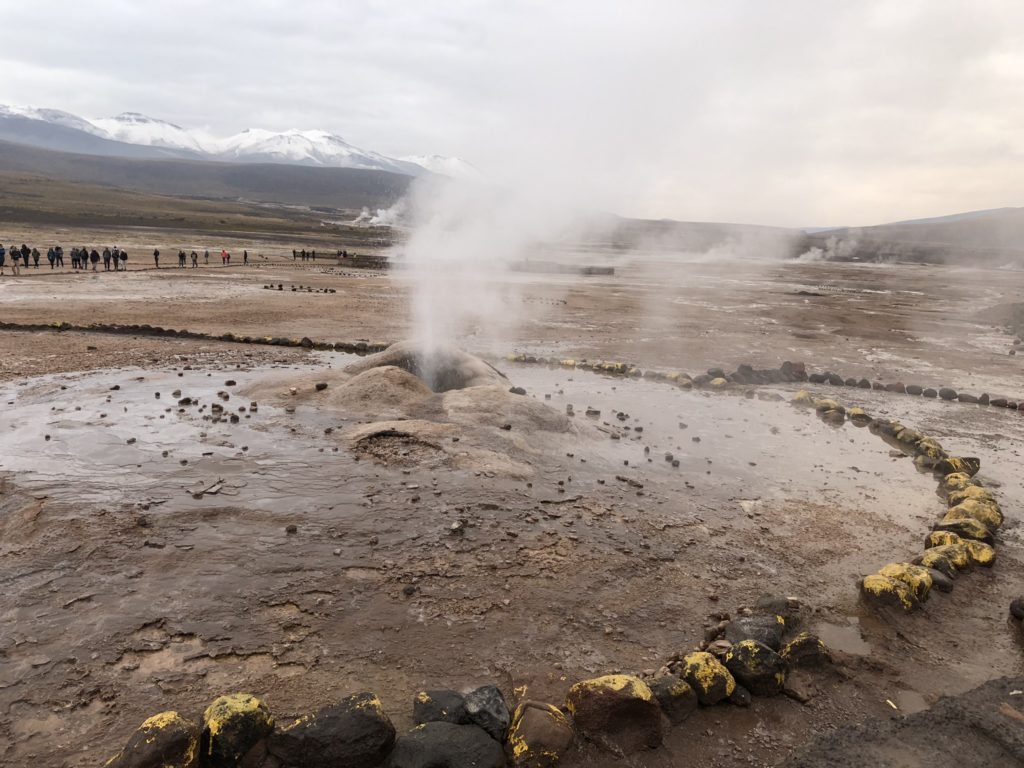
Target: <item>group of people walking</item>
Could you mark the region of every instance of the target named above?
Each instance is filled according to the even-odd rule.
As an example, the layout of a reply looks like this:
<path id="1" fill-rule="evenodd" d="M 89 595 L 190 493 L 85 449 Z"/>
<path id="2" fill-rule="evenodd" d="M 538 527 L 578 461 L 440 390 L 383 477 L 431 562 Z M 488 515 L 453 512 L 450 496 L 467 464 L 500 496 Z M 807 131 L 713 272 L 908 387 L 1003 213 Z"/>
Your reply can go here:
<path id="1" fill-rule="evenodd" d="M 178 268 L 186 268 L 190 259 L 192 268 L 198 268 L 199 257 L 198 253 L 193 249 L 188 256 L 184 250 L 179 250 L 178 255 Z M 222 265 L 227 266 L 231 264 L 231 254 L 223 248 L 220 254 Z M 153 253 L 154 265 L 158 270 L 160 267 L 160 253 L 159 249 L 154 249 Z M 204 265 L 209 265 L 209 261 L 210 255 L 209 250 L 205 250 L 203 256 Z M 243 264 L 248 264 L 249 258 L 247 250 L 243 250 Z"/>
<path id="2" fill-rule="evenodd" d="M 104 271 L 123 271 L 127 269 L 128 254 L 125 250 L 115 246 L 103 248 L 102 252 L 84 247 L 74 247 L 69 254 L 72 268 L 76 270 L 86 270 L 97 271 L 102 260 Z M 19 275 L 22 268 L 39 268 L 42 256 L 38 248 L 31 248 L 24 244 L 19 247 L 12 244 L 9 250 L 0 243 L 0 275 L 4 274 L 8 256 L 10 257 L 12 275 Z M 52 246 L 47 249 L 46 256 L 50 269 L 65 266 L 63 246 Z"/>

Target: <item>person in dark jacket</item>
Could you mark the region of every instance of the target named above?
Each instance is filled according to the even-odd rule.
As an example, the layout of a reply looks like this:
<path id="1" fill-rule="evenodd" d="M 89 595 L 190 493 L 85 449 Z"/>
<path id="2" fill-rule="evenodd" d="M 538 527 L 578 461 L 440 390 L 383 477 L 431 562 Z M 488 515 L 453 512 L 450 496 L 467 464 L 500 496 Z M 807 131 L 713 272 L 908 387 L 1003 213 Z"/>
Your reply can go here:
<path id="1" fill-rule="evenodd" d="M 56 246 L 54 250 L 55 250 L 55 262 L 57 266 L 64 267 L 63 250 L 62 246 Z"/>
<path id="2" fill-rule="evenodd" d="M 105 247 L 102 253 L 102 257 L 104 265 L 104 270 L 108 272 L 110 268 L 111 254 L 109 247 Z"/>
<path id="3" fill-rule="evenodd" d="M 31 248 L 31 254 L 33 261 L 34 268 L 38 269 L 41 255 L 37 248 Z"/>
<path id="4" fill-rule="evenodd" d="M 247 264 L 248 262 L 248 254 L 247 250 L 243 250 L 243 264 Z"/>
<path id="5" fill-rule="evenodd" d="M 119 251 L 120 271 L 127 271 L 127 264 L 126 266 L 128 256 L 126 251 L 122 247 Z"/>
<path id="6" fill-rule="evenodd" d="M 95 249 L 93 249 L 90 254 L 90 260 L 92 264 L 92 271 L 97 271 L 97 265 L 100 260 L 100 256 L 99 252 Z"/>
<path id="7" fill-rule="evenodd" d="M 154 249 L 153 255 L 155 266 L 159 270 L 159 261 L 160 253 L 158 249 Z"/>
<path id="8" fill-rule="evenodd" d="M 7 252 L 5 247 L 0 243 L 0 275 L 4 275 L 4 268 L 6 260 L 6 256 Z"/>
<path id="9" fill-rule="evenodd" d="M 51 246 L 48 248 L 47 255 L 47 259 L 49 263 L 51 270 L 54 268 L 55 264 L 56 257 L 55 252 L 55 248 Z"/>
<path id="10" fill-rule="evenodd" d="M 192 268 L 197 268 L 198 264 L 198 256 L 197 252 L 193 250 L 190 255 L 192 264 Z"/>
<path id="11" fill-rule="evenodd" d="M 178 259 L 178 267 L 183 269 L 186 265 L 186 255 L 183 250 L 179 250 Z"/>

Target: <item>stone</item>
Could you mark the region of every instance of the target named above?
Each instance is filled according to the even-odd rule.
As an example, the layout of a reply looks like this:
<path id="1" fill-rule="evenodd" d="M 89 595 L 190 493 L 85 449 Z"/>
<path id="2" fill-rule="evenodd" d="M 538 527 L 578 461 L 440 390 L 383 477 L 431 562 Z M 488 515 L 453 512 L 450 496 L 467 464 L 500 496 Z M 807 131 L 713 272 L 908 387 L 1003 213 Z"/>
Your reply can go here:
<path id="1" fill-rule="evenodd" d="M 650 687 L 662 710 L 672 724 L 677 725 L 687 719 L 698 707 L 698 699 L 695 691 L 688 683 L 674 675 L 666 675 L 653 681 Z"/>
<path id="2" fill-rule="evenodd" d="M 752 639 L 776 651 L 781 647 L 783 636 L 785 632 L 785 621 L 781 616 L 773 614 L 763 614 L 761 615 L 745 616 L 732 620 L 725 628 L 725 639 L 732 643 L 736 643 L 746 639 Z"/>
<path id="3" fill-rule="evenodd" d="M 764 645 L 752 640 L 744 640 L 733 645 L 726 654 L 723 663 L 737 682 L 756 696 L 771 696 L 779 694 L 782 690 L 785 680 L 786 663 L 778 653 Z"/>
<path id="4" fill-rule="evenodd" d="M 804 389 L 798 391 L 791 401 L 793 405 L 801 407 L 813 407 L 815 400 L 811 393 Z"/>
<path id="5" fill-rule="evenodd" d="M 755 613 L 773 616 L 781 616 L 787 628 L 793 628 L 799 620 L 801 610 L 803 606 L 797 598 L 780 595 L 766 594 L 757 599 L 755 606 Z"/>
<path id="6" fill-rule="evenodd" d="M 716 377 L 708 382 L 708 386 L 714 389 L 721 389 L 727 387 L 728 383 L 727 379 L 720 377 Z"/>
<path id="7" fill-rule="evenodd" d="M 550 704 L 524 700 L 516 709 L 509 732 L 508 743 L 511 749 L 513 765 L 517 768 L 554 768 L 572 745 L 574 738 L 574 733 L 568 718 L 556 707 Z"/>
<path id="8" fill-rule="evenodd" d="M 978 397 L 977 402 L 979 405 L 988 406 L 990 403 L 990 396 L 986 393 L 984 393 Z"/>
<path id="9" fill-rule="evenodd" d="M 466 713 L 471 721 L 483 729 L 499 742 L 504 742 L 510 723 L 511 718 L 509 710 L 500 689 L 493 685 L 487 685 L 476 689 L 465 696 Z"/>
<path id="10" fill-rule="evenodd" d="M 512 386 L 509 391 L 511 394 L 520 395 L 526 395 L 526 391 L 524 388 L 516 386 Z"/>
<path id="11" fill-rule="evenodd" d="M 264 702 L 251 694 L 238 693 L 221 696 L 208 706 L 203 715 L 203 727 L 201 739 L 201 753 L 203 763 L 211 768 L 233 768 L 238 761 L 250 748 L 270 734 L 274 727 L 274 720 Z"/>
<path id="12" fill-rule="evenodd" d="M 911 384 L 906 386 L 906 393 L 910 395 L 918 396 L 922 395 L 923 391 L 922 387 L 918 385 Z"/>
<path id="13" fill-rule="evenodd" d="M 638 678 L 626 675 L 609 675 L 575 683 L 568 693 L 566 706 L 580 732 L 589 739 L 618 754 L 628 755 L 642 750 L 657 748 L 663 741 L 661 709 L 649 686 Z"/>
<path id="14" fill-rule="evenodd" d="M 475 768 L 505 768 L 507 763 L 503 747 L 480 727 L 470 724 L 461 725 L 443 722 L 428 722 L 399 737 L 385 765 L 389 768 L 465 768 L 471 766 Z"/>
<path id="15" fill-rule="evenodd" d="M 847 415 L 849 419 L 855 426 L 864 427 L 868 425 L 872 420 L 870 416 L 865 412 L 863 408 L 857 407 L 852 407 L 847 410 Z"/>
<path id="16" fill-rule="evenodd" d="M 962 473 L 972 477 L 980 470 L 980 459 L 973 457 L 947 457 L 935 465 L 934 471 L 943 476 L 954 473 Z"/>
<path id="17" fill-rule="evenodd" d="M 918 602 L 926 602 L 932 586 L 932 581 L 927 567 L 906 563 L 892 563 L 885 566 L 878 571 L 879 575 L 893 578 L 903 582 L 909 586 Z"/>
<path id="18" fill-rule="evenodd" d="M 961 472 L 953 472 L 944 476 L 941 482 L 942 489 L 947 493 L 957 490 L 961 490 L 974 484 L 969 474 Z"/>
<path id="19" fill-rule="evenodd" d="M 971 404 L 978 404 L 978 397 L 976 396 L 964 393 L 959 393 L 957 398 L 959 402 Z"/>
<path id="20" fill-rule="evenodd" d="M 898 608 L 906 612 L 914 611 L 919 605 L 911 589 L 905 582 L 890 577 L 874 574 L 863 578 L 861 585 L 861 592 L 864 598 L 871 602 L 885 607 Z"/>
<path id="21" fill-rule="evenodd" d="M 943 387 L 938 390 L 938 396 L 942 399 L 947 401 L 951 401 L 957 398 L 957 393 L 954 389 L 947 387 Z"/>
<path id="22" fill-rule="evenodd" d="M 991 406 L 1006 408 L 1008 402 L 1006 398 L 1000 398 L 993 398 L 989 401 Z"/>
<path id="23" fill-rule="evenodd" d="M 1003 516 L 998 503 L 974 499 L 968 499 L 950 508 L 942 520 L 944 523 L 954 520 L 967 518 L 976 520 L 984 525 L 989 531 L 995 533 L 1003 523 Z"/>
<path id="24" fill-rule="evenodd" d="M 701 705 L 712 706 L 728 698 L 733 693 L 736 683 L 731 673 L 713 654 L 705 652 L 695 652 L 686 655 L 683 659 L 679 676 L 693 688 Z"/>
<path id="25" fill-rule="evenodd" d="M 815 635 L 805 632 L 801 632 L 783 647 L 779 655 L 791 667 L 801 666 L 812 667 L 822 666 L 831 662 L 831 655 L 822 640 Z"/>
<path id="26" fill-rule="evenodd" d="M 363 692 L 349 697 L 336 704 L 325 707 L 313 714 L 301 717 L 273 732 L 267 739 L 267 751 L 287 765 L 300 765 L 304 768 L 334 768 L 341 765 L 351 768 L 372 768 L 381 764 L 395 744 L 395 728 L 384 711 L 379 698 L 372 694 Z"/>
<path id="27" fill-rule="evenodd" d="M 970 558 L 964 543 L 960 542 L 936 547 L 928 549 L 921 555 L 915 558 L 915 563 L 929 567 L 938 567 L 932 563 L 937 559 L 944 558 L 958 570 L 963 570 L 971 564 Z M 942 567 L 937 569 L 944 570 Z"/>
<path id="28" fill-rule="evenodd" d="M 927 398 L 936 398 L 938 394 L 934 388 L 926 388 L 922 391 L 922 395 Z"/>
<path id="29" fill-rule="evenodd" d="M 872 389 L 871 381 L 865 378 L 861 378 L 857 383 L 857 387 L 863 389 Z"/>
<path id="30" fill-rule="evenodd" d="M 326 382 L 319 382 L 315 384 L 315 390 L 319 392 L 327 389 L 328 385 Z"/>
<path id="31" fill-rule="evenodd" d="M 750 692 L 741 685 L 737 684 L 728 699 L 729 703 L 742 708 L 746 708 L 752 706 L 752 696 Z"/>
<path id="32" fill-rule="evenodd" d="M 997 504 L 996 500 L 992 492 L 985 488 L 972 484 L 959 489 L 950 491 L 947 495 L 947 503 L 950 507 L 954 507 L 969 499 L 975 499 L 992 503 Z"/>
<path id="33" fill-rule="evenodd" d="M 991 567 L 995 564 L 996 554 L 995 549 L 990 545 L 979 541 L 969 540 L 963 540 L 963 546 L 965 547 L 972 564 L 984 567 Z"/>
<path id="34" fill-rule="evenodd" d="M 929 568 L 929 573 L 932 578 L 934 588 L 942 592 L 947 593 L 952 592 L 954 585 L 953 579 L 937 569 Z"/>
<path id="35" fill-rule="evenodd" d="M 197 768 L 199 761 L 200 730 L 197 724 L 183 718 L 176 711 L 167 711 L 146 719 L 129 738 L 124 748 L 111 760 L 103 768 Z"/>
<path id="36" fill-rule="evenodd" d="M 833 399 L 823 398 L 814 401 L 814 407 L 818 412 L 835 411 L 845 413 L 845 408 Z"/>
<path id="37" fill-rule="evenodd" d="M 1013 618 L 1019 621 L 1024 620 L 1024 598 L 1016 598 L 1010 602 L 1010 613 Z"/>
<path id="38" fill-rule="evenodd" d="M 960 543 L 961 539 L 960 536 L 954 532 L 943 530 L 936 530 L 927 535 L 925 541 L 925 549 L 952 544 Z"/>
<path id="39" fill-rule="evenodd" d="M 418 725 L 428 722 L 448 722 L 456 724 L 466 724 L 471 722 L 466 709 L 466 703 L 463 695 L 453 690 L 439 689 L 435 690 L 420 691 L 415 695 L 413 703 L 413 722 Z"/>

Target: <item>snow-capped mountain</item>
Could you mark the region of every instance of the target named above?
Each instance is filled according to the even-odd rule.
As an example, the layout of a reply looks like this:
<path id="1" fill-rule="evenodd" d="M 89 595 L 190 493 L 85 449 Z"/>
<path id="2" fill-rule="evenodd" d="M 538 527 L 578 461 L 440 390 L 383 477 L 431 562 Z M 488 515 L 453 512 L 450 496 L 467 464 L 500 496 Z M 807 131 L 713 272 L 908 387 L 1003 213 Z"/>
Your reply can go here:
<path id="1" fill-rule="evenodd" d="M 203 133 L 137 113 L 127 112 L 115 117 L 88 120 L 60 110 L 4 106 L 0 105 L 0 140 L 84 154 L 118 155 L 128 157 L 172 157 L 229 162 L 267 163 L 375 170 L 414 176 L 432 173 L 454 177 L 479 177 L 477 169 L 463 160 L 433 155 L 404 158 L 393 158 L 349 144 L 340 137 L 325 130 L 294 130 L 275 132 L 259 129 L 250 129 L 223 139 L 215 139 Z"/>
<path id="2" fill-rule="evenodd" d="M 196 136 L 181 127 L 165 121 L 154 119 L 138 113 L 127 112 L 112 118 L 95 119 L 90 122 L 95 128 L 105 133 L 108 138 L 135 145 L 154 146 L 193 151 L 199 153 L 205 153 L 207 149 Z"/>
<path id="3" fill-rule="evenodd" d="M 249 129 L 217 143 L 217 154 L 220 159 L 247 162 L 270 162 L 294 164 L 384 170 L 410 175 L 421 175 L 425 168 L 416 164 L 390 158 L 375 152 L 360 149 L 344 141 L 341 137 L 322 130 L 293 130 L 277 133 L 260 129 Z"/>

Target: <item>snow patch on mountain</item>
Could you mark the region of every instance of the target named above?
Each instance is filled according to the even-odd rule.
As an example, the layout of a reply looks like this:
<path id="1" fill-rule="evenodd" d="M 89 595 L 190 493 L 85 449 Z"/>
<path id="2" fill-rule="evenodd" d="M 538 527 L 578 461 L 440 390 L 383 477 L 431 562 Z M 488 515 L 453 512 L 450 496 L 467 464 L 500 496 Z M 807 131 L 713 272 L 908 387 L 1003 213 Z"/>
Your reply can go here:
<path id="1" fill-rule="evenodd" d="M 70 113 L 61 110 L 12 105 L 0 105 L 0 116 L 13 117 L 21 117 L 62 126 L 83 131 L 102 138 L 111 138 L 106 132 L 89 121 Z"/>
<path id="2" fill-rule="evenodd" d="M 126 112 L 115 117 L 95 119 L 90 123 L 115 140 L 131 144 L 189 150 L 199 153 L 206 153 L 207 149 L 194 133 L 168 122 L 148 117 L 138 113 Z"/>

